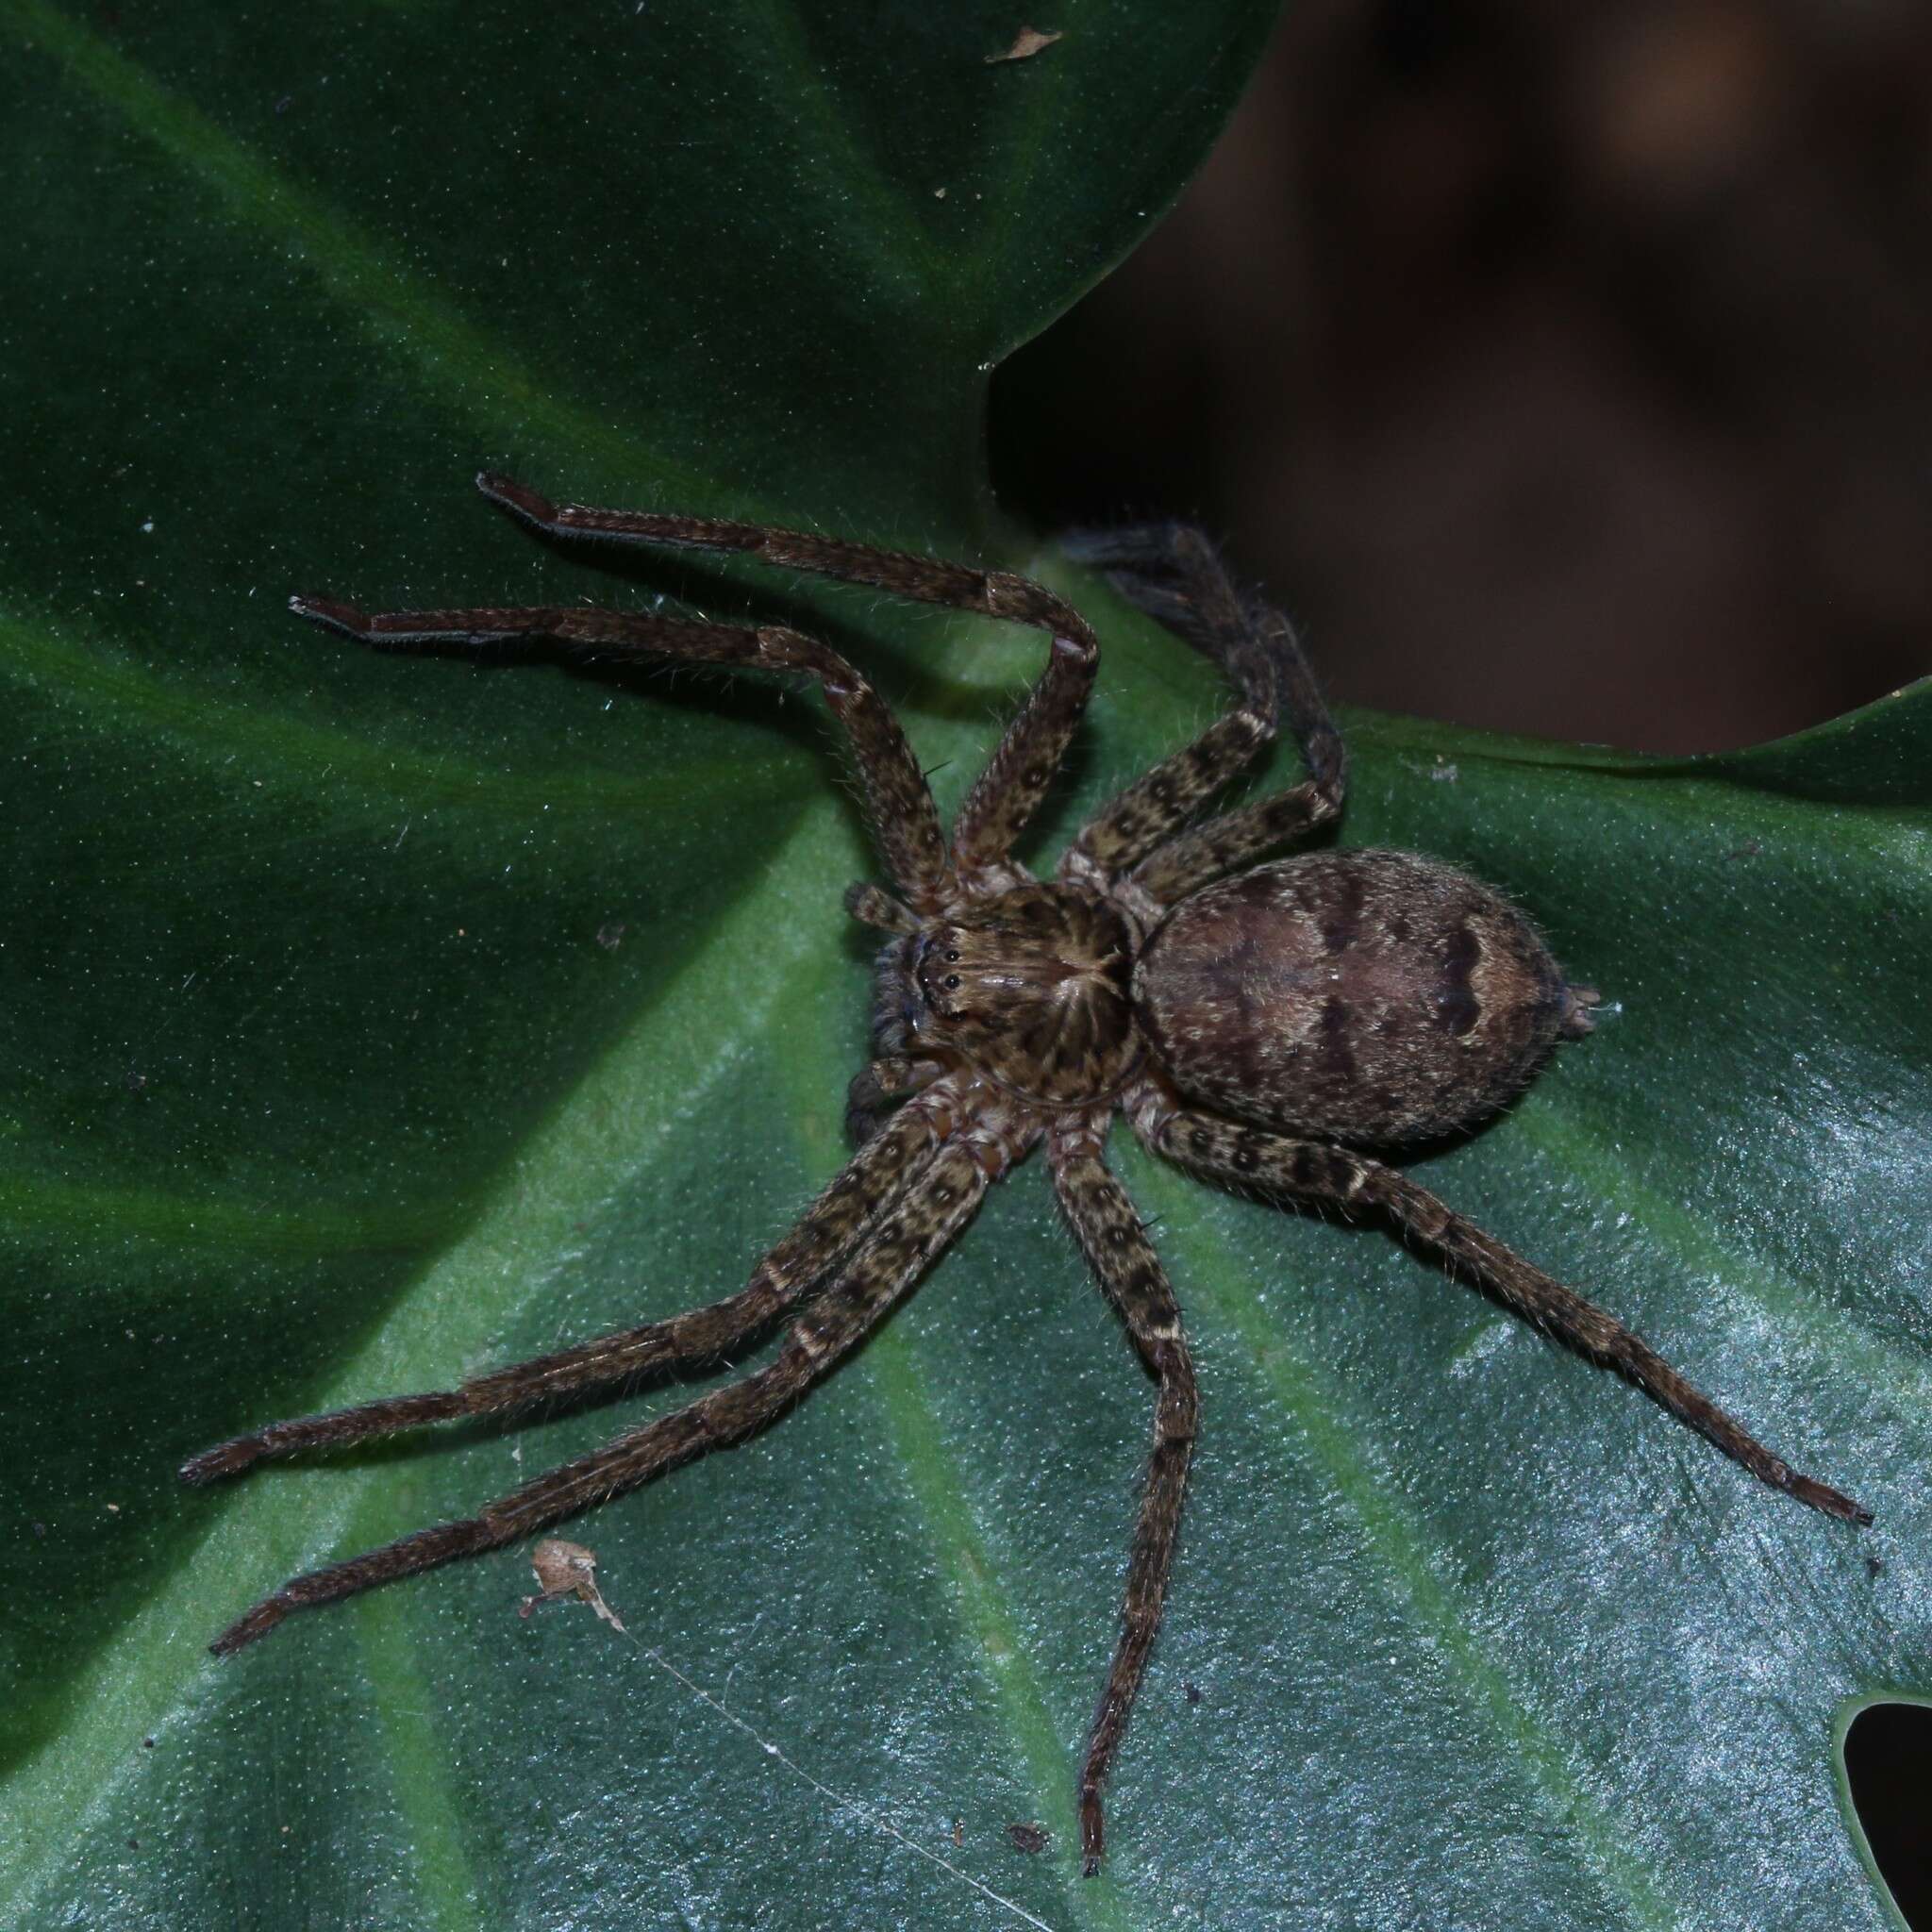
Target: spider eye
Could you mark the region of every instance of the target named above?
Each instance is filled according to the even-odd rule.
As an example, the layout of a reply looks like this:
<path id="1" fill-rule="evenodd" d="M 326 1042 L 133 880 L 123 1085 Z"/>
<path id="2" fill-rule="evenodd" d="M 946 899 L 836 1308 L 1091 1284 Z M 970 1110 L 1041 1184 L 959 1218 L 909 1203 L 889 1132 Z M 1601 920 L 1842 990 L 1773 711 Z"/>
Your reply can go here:
<path id="1" fill-rule="evenodd" d="M 948 990 L 957 990 L 961 983 L 960 976 L 956 974 L 947 975 L 943 983 L 944 987 Z"/>
<path id="2" fill-rule="evenodd" d="M 958 961 L 960 956 L 957 950 L 948 950 L 945 954 L 945 959 L 950 963 Z"/>

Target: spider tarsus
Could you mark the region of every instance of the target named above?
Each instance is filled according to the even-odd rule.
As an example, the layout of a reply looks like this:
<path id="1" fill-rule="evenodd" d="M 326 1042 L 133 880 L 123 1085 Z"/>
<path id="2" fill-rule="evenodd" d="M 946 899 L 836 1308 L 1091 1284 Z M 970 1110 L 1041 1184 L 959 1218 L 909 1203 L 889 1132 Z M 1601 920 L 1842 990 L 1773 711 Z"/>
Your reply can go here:
<path id="1" fill-rule="evenodd" d="M 1184 526 L 1158 521 L 1121 526 L 1076 527 L 1059 532 L 1055 541 L 1067 558 L 1086 567 L 1101 570 L 1124 568 L 1130 572 L 1156 567 L 1173 567 L 1175 536 Z"/>
<path id="2" fill-rule="evenodd" d="M 362 641 L 368 641 L 371 622 L 367 614 L 357 607 L 337 601 L 293 595 L 289 602 L 291 611 L 303 618 Z"/>
<path id="3" fill-rule="evenodd" d="M 462 1389 L 384 1398 L 352 1407 L 275 1423 L 258 1431 L 221 1442 L 192 1457 L 179 1472 L 183 1481 L 201 1483 L 238 1474 L 263 1459 L 309 1449 L 340 1446 L 375 1436 L 461 1417 L 473 1412 L 476 1406 Z"/>
<path id="4" fill-rule="evenodd" d="M 486 497 L 520 519 L 545 528 L 553 527 L 560 521 L 558 508 L 547 499 L 501 473 L 479 471 L 475 479 L 475 486 Z"/>
<path id="5" fill-rule="evenodd" d="M 437 1524 L 407 1535 L 357 1557 L 303 1573 L 251 1607 L 209 1645 L 213 1655 L 227 1656 L 264 1636 L 294 1611 L 341 1601 L 403 1576 L 414 1574 L 516 1541 L 517 1532 L 486 1511 L 483 1515 Z"/>
<path id="6" fill-rule="evenodd" d="M 900 935 L 913 935 L 920 930 L 920 923 L 915 914 L 895 898 L 868 882 L 858 881 L 848 887 L 843 901 L 845 909 L 852 918 L 874 928 Z"/>
<path id="7" fill-rule="evenodd" d="M 1836 1519 L 1860 1525 L 1870 1525 L 1874 1520 L 1873 1512 L 1855 1499 L 1829 1486 L 1809 1477 L 1794 1474 L 1787 1487 L 1788 1492 L 1794 1498 Z"/>
<path id="8" fill-rule="evenodd" d="M 259 1436 L 244 1436 L 217 1444 L 192 1457 L 179 1468 L 178 1476 L 185 1483 L 199 1485 L 234 1475 L 250 1467 L 268 1453 Z"/>
<path id="9" fill-rule="evenodd" d="M 271 1596 L 256 1604 L 219 1635 L 208 1647 L 210 1654 L 219 1657 L 229 1656 L 265 1635 L 286 1617 L 291 1607 L 278 1596 Z"/>
<path id="10" fill-rule="evenodd" d="M 1099 1791 L 1083 1786 L 1079 1802 L 1079 1820 L 1082 1847 L 1081 1874 L 1085 1879 L 1098 1875 L 1105 1857 L 1105 1840 L 1104 1818 Z"/>

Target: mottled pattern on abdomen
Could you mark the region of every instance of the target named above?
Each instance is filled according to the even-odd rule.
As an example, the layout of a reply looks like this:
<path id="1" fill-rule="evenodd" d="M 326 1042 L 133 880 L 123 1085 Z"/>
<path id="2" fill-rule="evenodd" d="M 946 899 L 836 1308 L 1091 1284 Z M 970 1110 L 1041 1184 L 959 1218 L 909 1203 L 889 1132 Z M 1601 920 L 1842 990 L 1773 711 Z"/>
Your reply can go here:
<path id="1" fill-rule="evenodd" d="M 1434 1137 L 1474 1123 L 1498 1109 L 1526 1085 L 1559 1035 L 1570 1003 L 1561 971 L 1528 919 L 1491 888 L 1442 862 L 1401 851 L 1352 850 L 1294 857 L 1217 883 L 1179 904 L 1147 944 L 1134 976 L 1136 1007 L 1161 1066 L 1184 1094 L 1234 1116 L 1322 1138 L 1384 1145 Z"/>

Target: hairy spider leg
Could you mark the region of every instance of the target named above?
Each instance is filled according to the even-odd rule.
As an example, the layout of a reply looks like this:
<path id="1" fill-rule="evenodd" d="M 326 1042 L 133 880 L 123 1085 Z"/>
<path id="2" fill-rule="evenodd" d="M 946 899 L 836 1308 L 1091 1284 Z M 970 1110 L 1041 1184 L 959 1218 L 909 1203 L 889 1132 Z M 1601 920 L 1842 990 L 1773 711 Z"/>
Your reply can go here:
<path id="1" fill-rule="evenodd" d="M 848 914 L 861 924 L 902 937 L 917 934 L 921 923 L 910 910 L 872 883 L 859 880 L 847 888 L 843 902 Z"/>
<path id="2" fill-rule="evenodd" d="M 1150 1148 L 1184 1166 L 1244 1188 L 1262 1188 L 1332 1204 L 1345 1210 L 1376 1209 L 1416 1242 L 1432 1248 L 1533 1323 L 1634 1383 L 1669 1413 L 1701 1435 L 1766 1485 L 1840 1520 L 1869 1524 L 1872 1512 L 1843 1492 L 1791 1469 L 1614 1317 L 1516 1255 L 1409 1178 L 1363 1155 L 1322 1142 L 1289 1138 L 1174 1107 L 1149 1084 L 1127 1100 L 1135 1129 Z"/>
<path id="3" fill-rule="evenodd" d="M 1260 661 L 1252 621 L 1215 545 L 1198 527 L 1174 521 L 1073 530 L 1061 533 L 1058 544 L 1074 561 L 1105 574 L 1115 591 L 1245 684 L 1246 665 Z"/>
<path id="4" fill-rule="evenodd" d="M 888 1055 L 866 1063 L 848 1085 L 844 1123 L 849 1142 L 861 1146 L 879 1132 L 891 1110 L 889 1102 L 928 1088 L 948 1071 L 945 1064 L 937 1060 Z"/>
<path id="5" fill-rule="evenodd" d="M 1125 1191 L 1102 1160 L 1100 1131 L 1083 1124 L 1050 1134 L 1046 1155 L 1059 1202 L 1108 1298 L 1117 1310 L 1145 1368 L 1158 1383 L 1154 1441 L 1127 1569 L 1120 1635 L 1090 1734 L 1077 1791 L 1084 1874 L 1094 1876 L 1105 1854 L 1103 1791 L 1159 1628 L 1196 1429 L 1198 1402 L 1194 1374 L 1172 1288 Z"/>
<path id="6" fill-rule="evenodd" d="M 210 1645 L 217 1655 L 227 1655 L 266 1634 L 293 1611 L 335 1602 L 448 1562 L 525 1539 L 594 1505 L 608 1502 L 717 1448 L 737 1445 L 768 1427 L 855 1350 L 908 1294 L 927 1266 L 965 1225 L 988 1188 L 1031 1142 L 1031 1133 L 1011 1129 L 1006 1137 L 981 1124 L 951 1139 L 875 1225 L 854 1257 L 788 1331 L 773 1362 L 618 1437 L 599 1449 L 548 1472 L 488 1505 L 475 1517 L 418 1531 L 360 1556 L 297 1576 L 246 1611 Z"/>
<path id="7" fill-rule="evenodd" d="M 1086 706 L 1097 669 L 1099 642 L 1084 618 L 1058 595 L 1025 577 L 802 532 L 671 512 L 610 510 L 572 504 L 558 506 L 505 475 L 482 472 L 475 480 L 483 494 L 526 524 L 553 537 L 638 542 L 741 553 L 776 566 L 858 583 L 920 601 L 1027 625 L 1050 633 L 1050 659 L 960 808 L 952 830 L 953 856 L 968 887 L 997 891 L 1015 841 L 1037 809 Z"/>
<path id="8" fill-rule="evenodd" d="M 907 1107 L 842 1169 L 802 1217 L 756 1267 L 743 1290 L 714 1304 L 602 1337 L 470 1380 L 457 1389 L 388 1398 L 332 1412 L 278 1422 L 209 1448 L 182 1466 L 181 1479 L 197 1484 L 240 1473 L 263 1458 L 344 1444 L 448 1420 L 521 1413 L 548 1402 L 716 1362 L 763 1331 L 818 1285 L 926 1161 L 951 1124 L 951 1108 L 942 1095 L 924 1105 Z"/>
<path id="9" fill-rule="evenodd" d="M 506 476 L 484 472 L 476 479 L 480 491 L 518 518 L 549 535 L 744 553 L 769 564 L 870 586 L 908 598 L 1032 625 L 1053 638 L 1048 663 L 960 808 L 951 836 L 957 864 L 967 878 L 1005 867 L 1013 844 L 1037 809 L 1083 712 L 1098 668 L 1098 642 L 1086 620 L 1060 597 L 1029 578 L 808 533 L 672 512 L 625 511 L 553 503 Z"/>
<path id="10" fill-rule="evenodd" d="M 446 644 L 481 645 L 525 640 L 550 640 L 591 656 L 627 658 L 669 658 L 765 671 L 801 673 L 817 679 L 831 708 L 848 734 L 866 795 L 868 824 L 894 883 L 916 901 L 938 906 L 948 899 L 952 875 L 938 815 L 922 769 L 891 709 L 857 669 L 826 644 L 783 626 L 746 627 L 585 608 L 488 608 L 372 613 L 336 600 L 296 596 L 289 602 L 293 612 L 378 649 L 402 652 L 428 651 Z"/>
<path id="11" fill-rule="evenodd" d="M 1067 543 L 1074 558 L 1105 570 L 1117 591 L 1224 667 L 1241 695 L 1236 708 L 1105 807 L 1078 835 L 1061 865 L 1062 877 L 1091 871 L 1111 878 L 1126 873 L 1156 909 L 1339 815 L 1345 791 L 1346 752 L 1287 617 L 1236 592 L 1214 548 L 1199 531 L 1182 525 L 1153 525 L 1133 529 L 1082 534 Z M 1274 738 L 1282 707 L 1309 776 L 1306 782 L 1183 833 L 1190 815 Z"/>
<path id="12" fill-rule="evenodd" d="M 1157 765 L 1109 801 L 1079 832 L 1060 861 L 1059 877 L 1099 885 L 1127 873 L 1272 742 L 1278 727 L 1278 684 L 1274 658 L 1258 643 L 1256 625 L 1244 609 L 1215 550 L 1201 533 L 1182 525 L 1156 525 L 1127 530 L 1080 533 L 1062 539 L 1063 546 L 1075 560 L 1105 570 L 1116 591 L 1217 663 L 1238 690 L 1236 706 L 1184 748 Z"/>
<path id="13" fill-rule="evenodd" d="M 1288 619 L 1279 612 L 1252 606 L 1251 613 L 1274 658 L 1284 707 L 1309 778 L 1301 783 L 1178 834 L 1141 861 L 1131 874 L 1134 884 L 1158 906 L 1172 905 L 1215 878 L 1247 865 L 1274 849 L 1340 816 L 1346 790 L 1346 754 Z"/>

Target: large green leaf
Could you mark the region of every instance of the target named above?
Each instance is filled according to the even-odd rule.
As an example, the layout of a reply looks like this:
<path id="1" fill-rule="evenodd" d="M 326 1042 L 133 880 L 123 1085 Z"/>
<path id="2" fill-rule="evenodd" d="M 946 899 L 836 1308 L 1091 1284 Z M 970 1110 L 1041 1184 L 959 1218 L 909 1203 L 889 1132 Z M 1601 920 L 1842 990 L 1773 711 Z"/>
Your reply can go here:
<path id="1" fill-rule="evenodd" d="M 0 888 L 8 1132 L 9 1795 L 0 1821 L 0 1920 L 28 1925 L 996 1925 L 1014 1914 L 880 1832 L 879 1816 L 1050 1925 L 1874 1926 L 1885 1922 L 1838 1795 L 1834 1725 L 1866 1694 L 1928 1690 L 1926 1273 L 1930 692 L 1922 689 L 1786 746 L 1686 764 L 1616 758 L 1358 718 L 1348 836 L 1456 857 L 1516 892 L 1612 1007 L 1503 1123 L 1424 1167 L 1455 1204 L 1620 1310 L 1787 1453 L 1875 1507 L 1861 1534 L 1762 1491 L 1645 1403 L 1381 1238 L 1208 1191 L 1121 1146 L 1199 1337 L 1207 1429 L 1166 1630 L 1120 1767 L 1107 1875 L 1074 1876 L 1071 1774 L 1109 1642 L 1150 1400 L 1030 1167 L 1005 1188 L 893 1328 L 781 1430 L 582 1522 L 634 1642 L 575 1612 L 518 1620 L 519 1556 L 464 1565 L 308 1619 L 225 1666 L 203 1644 L 287 1573 L 472 1506 L 612 1429 L 613 1411 L 396 1444 L 191 1495 L 171 1475 L 184 1454 L 252 1421 L 452 1376 L 727 1291 L 840 1157 L 841 1093 L 864 1043 L 865 957 L 837 895 L 870 861 L 815 705 L 712 679 L 377 658 L 290 624 L 291 588 L 415 602 L 685 599 L 808 619 L 874 669 L 954 800 L 1041 649 L 990 625 L 791 582 L 639 562 L 617 578 L 527 542 L 467 491 L 486 462 L 569 496 L 754 512 L 1052 573 L 1105 625 L 1104 687 L 1040 847 L 1214 707 L 1196 659 L 991 521 L 976 452 L 985 371 L 1130 246 L 1198 158 L 1257 48 L 1268 8 L 1078 2 L 1036 59 L 988 66 L 1022 20 L 981 7 L 615 6 L 487 18 L 448 6 L 81 11 L 0 0 L 7 260 L 0 280 L 0 622 L 13 860 Z M 713 1693 L 849 1808 L 763 1752 L 690 1687 Z M 1054 1833 L 1030 1860 L 1002 1835 L 1018 1819 Z"/>

